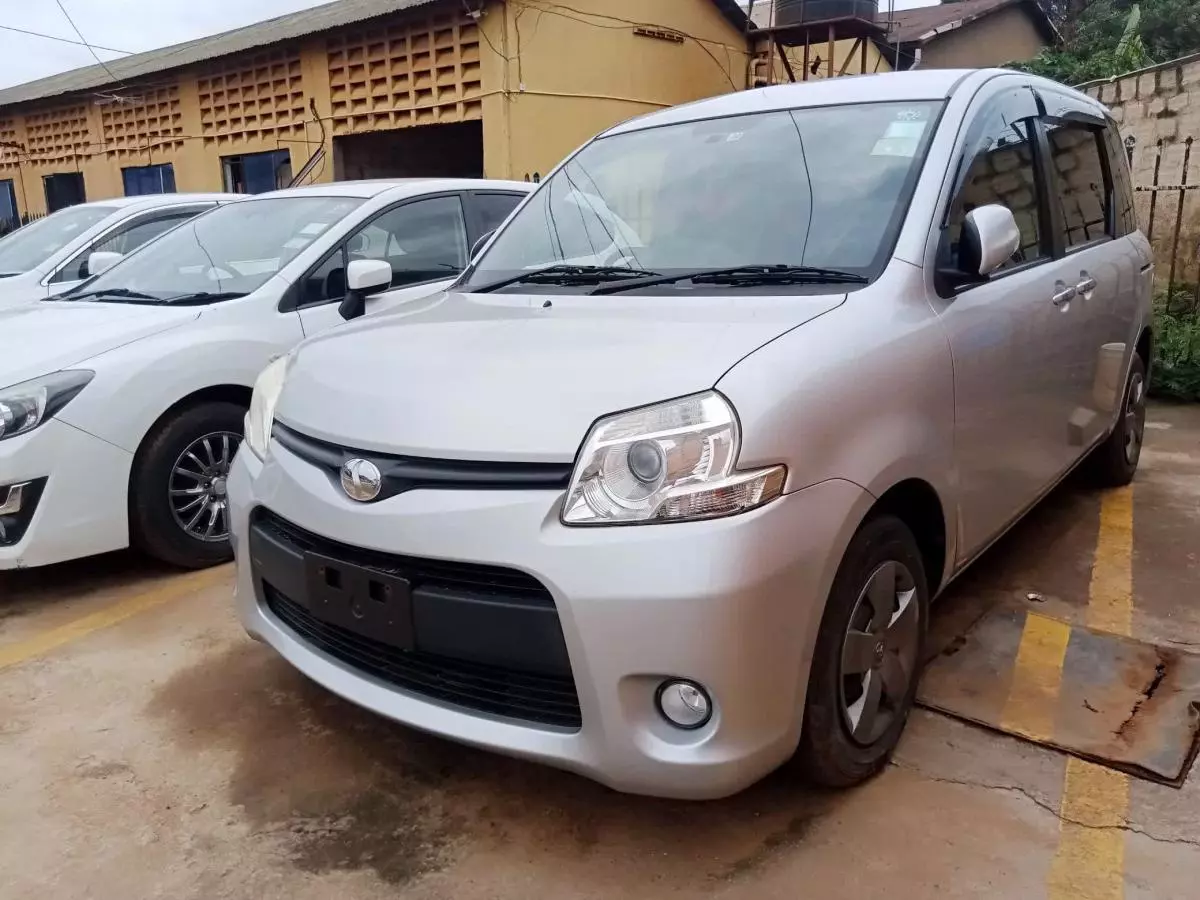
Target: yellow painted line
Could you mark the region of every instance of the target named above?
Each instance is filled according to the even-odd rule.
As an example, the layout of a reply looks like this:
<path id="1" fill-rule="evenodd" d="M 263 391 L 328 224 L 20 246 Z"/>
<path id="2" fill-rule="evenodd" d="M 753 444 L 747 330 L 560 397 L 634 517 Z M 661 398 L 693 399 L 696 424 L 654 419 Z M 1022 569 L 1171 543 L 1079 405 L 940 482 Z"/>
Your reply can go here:
<path id="1" fill-rule="evenodd" d="M 1056 715 L 1065 655 L 1071 632 L 1069 625 L 1064 622 L 1031 612 L 1027 614 L 1001 724 L 1003 729 L 1025 736 L 1034 741 L 1048 741 L 1054 736 Z"/>
<path id="2" fill-rule="evenodd" d="M 1048 900 L 1122 900 L 1124 893 L 1125 832 L 1118 829 L 1126 823 L 1130 788 L 1128 775 L 1072 757 L 1068 758 L 1060 814 L 1062 819 L 1059 844 L 1048 879 Z M 1103 499 L 1089 596 L 1088 625 L 1093 628 L 1129 637 L 1132 627 L 1133 489 L 1129 487 L 1107 493 Z"/>
<path id="3" fill-rule="evenodd" d="M 114 625 L 153 608 L 195 592 L 218 582 L 224 573 L 221 568 L 181 576 L 132 595 L 104 609 L 6 646 L 0 646 L 0 671 L 48 653 L 67 644 Z"/>
<path id="4" fill-rule="evenodd" d="M 1131 636 L 1133 607 L 1132 598 L 1133 498 L 1132 488 L 1128 487 L 1104 494 L 1100 516 L 1100 527 L 1091 579 L 1087 623 L 1091 628 L 1124 636 Z"/>

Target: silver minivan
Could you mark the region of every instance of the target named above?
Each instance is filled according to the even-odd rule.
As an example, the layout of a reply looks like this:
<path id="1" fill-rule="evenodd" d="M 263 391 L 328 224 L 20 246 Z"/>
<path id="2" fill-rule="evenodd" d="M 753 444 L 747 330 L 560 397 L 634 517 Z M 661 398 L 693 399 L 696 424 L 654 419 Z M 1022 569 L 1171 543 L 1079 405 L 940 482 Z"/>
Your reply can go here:
<path id="1" fill-rule="evenodd" d="M 1095 100 L 1046 80 L 994 70 L 907 72 L 747 91 L 655 113 L 608 130 L 562 164 L 508 219 L 449 291 L 307 342 L 261 373 L 229 486 L 238 567 L 237 606 L 246 629 L 326 688 L 396 721 L 465 742 L 574 770 L 623 791 L 687 798 L 716 798 L 742 789 L 793 756 L 817 783 L 846 787 L 884 766 L 912 708 L 932 598 L 1081 462 L 1105 485 L 1129 483 L 1139 463 L 1151 338 L 1152 252 L 1136 221 L 1126 159 L 1113 121 Z"/>

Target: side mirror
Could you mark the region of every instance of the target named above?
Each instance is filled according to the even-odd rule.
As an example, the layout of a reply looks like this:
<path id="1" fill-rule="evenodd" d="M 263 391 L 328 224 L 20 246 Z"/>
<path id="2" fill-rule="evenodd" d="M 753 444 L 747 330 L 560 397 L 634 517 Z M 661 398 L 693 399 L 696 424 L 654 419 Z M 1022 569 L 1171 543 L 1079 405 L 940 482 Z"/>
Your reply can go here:
<path id="1" fill-rule="evenodd" d="M 474 259 L 497 231 L 493 229 L 480 237 L 471 248 L 471 259 Z"/>
<path id="2" fill-rule="evenodd" d="M 90 254 L 87 259 L 87 273 L 88 277 L 94 276 L 108 270 L 123 259 L 123 254 L 115 252 L 103 251 L 98 251 Z"/>
<path id="3" fill-rule="evenodd" d="M 959 250 L 959 266 L 963 273 L 984 278 L 993 273 L 1012 258 L 1020 246 L 1020 232 L 1012 211 L 1003 205 L 991 204 L 974 209 L 966 215 Z"/>
<path id="4" fill-rule="evenodd" d="M 346 270 L 347 295 L 339 307 L 339 314 L 347 321 L 360 317 L 365 313 L 365 301 L 367 297 L 391 286 L 393 273 L 390 263 L 380 260 L 352 260 Z"/>

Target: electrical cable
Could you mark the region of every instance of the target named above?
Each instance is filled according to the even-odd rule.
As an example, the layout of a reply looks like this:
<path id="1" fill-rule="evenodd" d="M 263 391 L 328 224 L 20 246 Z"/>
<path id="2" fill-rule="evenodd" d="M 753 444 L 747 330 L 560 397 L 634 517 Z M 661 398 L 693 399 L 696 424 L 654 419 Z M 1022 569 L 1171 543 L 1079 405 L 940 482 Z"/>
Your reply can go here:
<path id="1" fill-rule="evenodd" d="M 127 51 L 100 45 L 88 45 L 87 43 L 66 38 L 4 24 L 0 24 L 0 30 L 4 30 L 27 35 L 70 44 L 75 46 L 94 47 L 97 49 L 126 55 L 132 55 L 133 51 Z"/>
<path id="2" fill-rule="evenodd" d="M 96 61 L 112 79 L 120 85 L 121 81 L 98 55 L 93 45 L 89 44 L 63 4 L 63 0 L 55 0 L 56 4 L 83 44 L 89 51 Z"/>

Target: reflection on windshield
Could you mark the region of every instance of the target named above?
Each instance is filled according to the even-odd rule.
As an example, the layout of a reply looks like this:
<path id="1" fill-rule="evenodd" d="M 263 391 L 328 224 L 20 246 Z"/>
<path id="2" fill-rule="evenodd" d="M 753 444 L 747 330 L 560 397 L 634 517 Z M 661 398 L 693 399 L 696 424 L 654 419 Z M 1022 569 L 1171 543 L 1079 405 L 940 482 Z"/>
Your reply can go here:
<path id="1" fill-rule="evenodd" d="M 167 302 L 189 300 L 199 295 L 209 299 L 242 296 L 256 290 L 322 234 L 364 202 L 361 198 L 296 196 L 241 201 L 225 205 L 179 226 L 83 286 L 81 298 L 105 295 L 151 298 Z"/>
<path id="2" fill-rule="evenodd" d="M 0 273 L 17 274 L 32 270 L 84 232 L 91 228 L 116 211 L 115 207 L 105 206 L 81 205 L 64 209 L 17 229 L 0 240 Z"/>
<path id="3" fill-rule="evenodd" d="M 918 102 L 861 104 L 764 113 L 680 124 L 612 136 L 593 142 L 549 179 L 498 236 L 471 272 L 465 291 L 551 265 L 623 266 L 667 274 L 717 268 L 762 265 L 810 266 L 875 278 L 887 261 L 929 142 L 940 103 Z"/>

